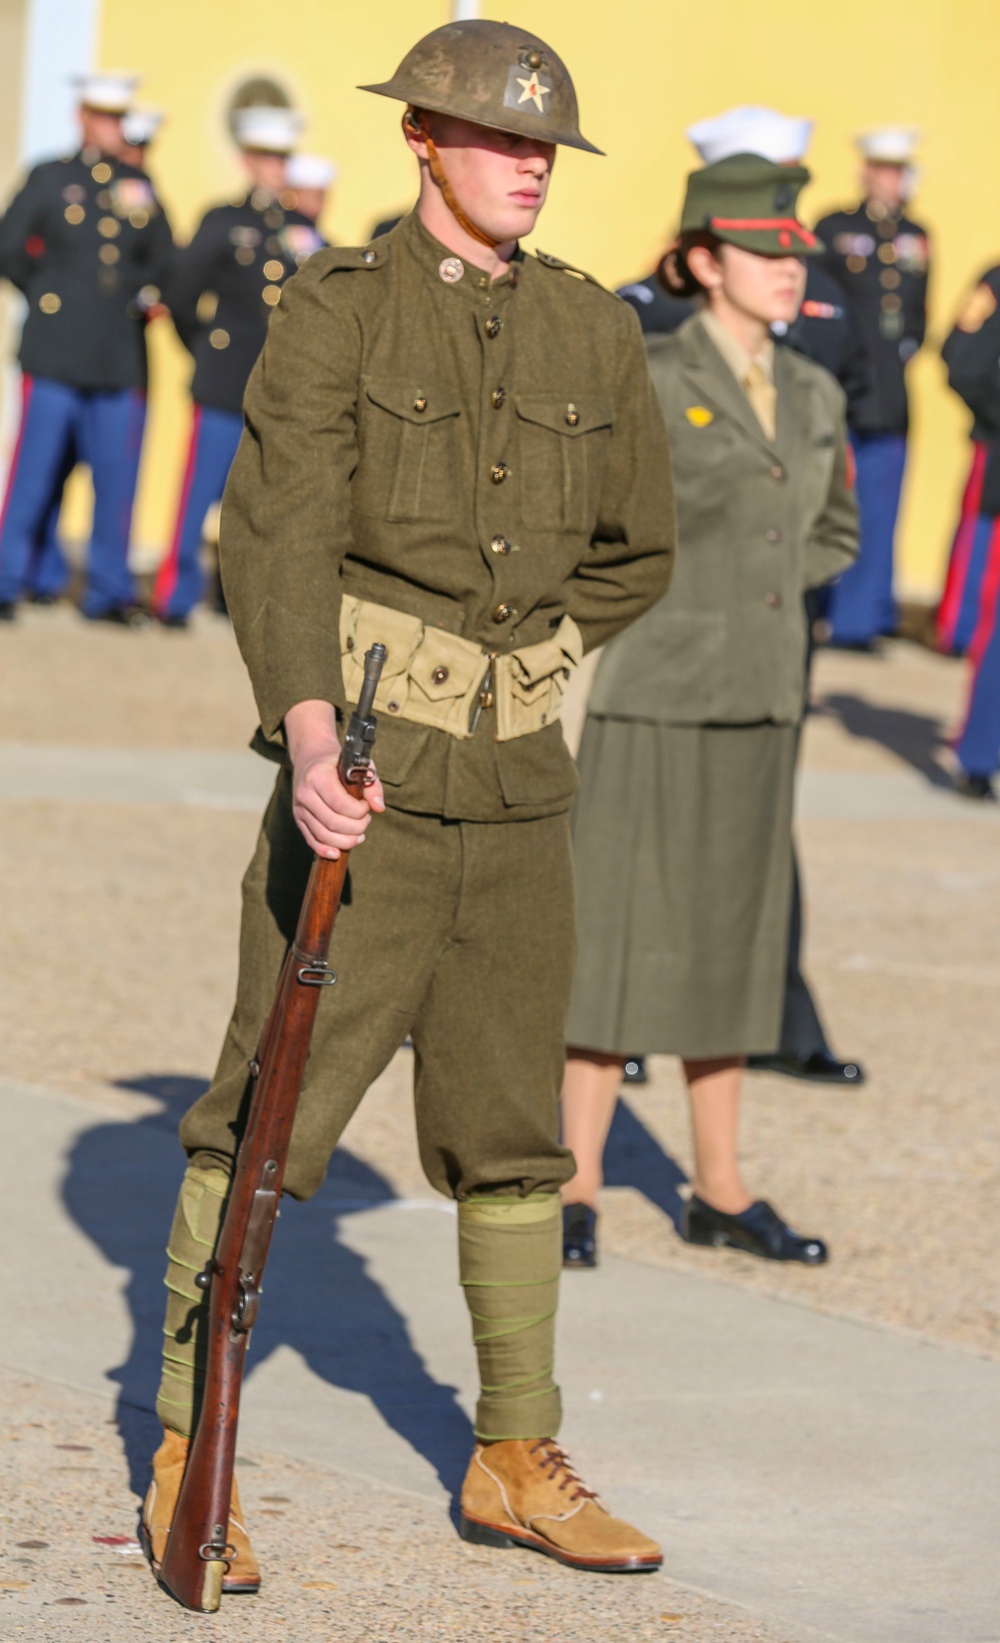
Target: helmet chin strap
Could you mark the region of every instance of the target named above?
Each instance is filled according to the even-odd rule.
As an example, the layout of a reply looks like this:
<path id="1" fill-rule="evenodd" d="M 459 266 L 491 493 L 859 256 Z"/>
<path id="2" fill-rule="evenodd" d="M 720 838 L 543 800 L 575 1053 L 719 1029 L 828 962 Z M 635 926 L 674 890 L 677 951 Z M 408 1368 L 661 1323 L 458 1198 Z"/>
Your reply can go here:
<path id="1" fill-rule="evenodd" d="M 403 130 L 410 136 L 420 138 L 426 145 L 430 172 L 448 208 L 458 223 L 467 234 L 479 243 L 494 249 L 502 242 L 487 234 L 472 221 L 459 203 L 443 168 L 435 142 L 424 124 L 421 112 L 409 106 L 403 116 Z"/>

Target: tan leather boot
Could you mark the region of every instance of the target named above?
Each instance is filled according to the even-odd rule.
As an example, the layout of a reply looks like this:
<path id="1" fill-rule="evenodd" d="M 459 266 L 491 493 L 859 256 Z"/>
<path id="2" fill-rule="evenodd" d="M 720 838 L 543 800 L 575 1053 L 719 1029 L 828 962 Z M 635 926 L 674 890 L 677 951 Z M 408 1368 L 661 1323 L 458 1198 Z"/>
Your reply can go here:
<path id="1" fill-rule="evenodd" d="M 583 1484 L 562 1449 L 551 1439 L 537 1440 L 509 1440 L 477 1445 L 464 1482 L 461 1497 L 461 1535 L 467 1542 L 496 1547 L 526 1546 L 574 1567 L 612 1572 L 652 1571 L 664 1561 L 658 1545 L 623 1521 L 612 1517 L 597 1495 Z"/>
<path id="2" fill-rule="evenodd" d="M 165 1428 L 163 1442 L 153 1458 L 153 1478 L 143 1505 L 142 1526 L 145 1548 L 154 1572 L 159 1574 L 186 1464 L 189 1440 Z M 228 1530 L 229 1541 L 235 1549 L 235 1555 L 223 1580 L 223 1592 L 227 1594 L 256 1593 L 260 1585 L 260 1570 L 243 1523 L 237 1483 L 234 1476 Z"/>

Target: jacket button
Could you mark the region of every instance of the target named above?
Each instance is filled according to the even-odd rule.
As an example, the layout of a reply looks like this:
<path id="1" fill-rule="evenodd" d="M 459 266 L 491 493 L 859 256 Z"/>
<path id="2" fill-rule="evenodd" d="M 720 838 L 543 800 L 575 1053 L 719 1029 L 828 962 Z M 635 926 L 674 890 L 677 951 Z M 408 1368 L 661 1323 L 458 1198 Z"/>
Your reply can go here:
<path id="1" fill-rule="evenodd" d="M 367 265 L 373 264 L 376 260 L 377 253 L 370 248 L 362 253 L 362 261 Z"/>
<path id="2" fill-rule="evenodd" d="M 784 468 L 780 465 L 773 465 L 770 470 L 770 476 L 774 481 L 779 483 L 784 482 L 787 476 Z"/>
<path id="3" fill-rule="evenodd" d="M 508 555 L 511 551 L 511 543 L 504 535 L 498 534 L 491 539 L 490 546 L 491 550 L 496 554 L 501 555 Z"/>
<path id="4" fill-rule="evenodd" d="M 498 485 L 502 483 L 508 476 L 510 472 L 509 466 L 504 462 L 499 462 L 492 466 L 490 472 L 490 476 L 493 483 Z"/>
<path id="5" fill-rule="evenodd" d="M 782 532 L 777 529 L 769 529 L 765 534 L 766 539 L 769 543 L 776 544 L 781 542 L 782 538 Z"/>
<path id="6" fill-rule="evenodd" d="M 418 413 L 422 413 L 426 411 L 428 404 L 427 396 L 419 395 L 413 401 L 413 410 Z"/>
<path id="7" fill-rule="evenodd" d="M 486 322 L 485 327 L 486 334 L 488 338 L 493 339 L 499 335 L 502 324 L 501 319 L 495 315 L 489 318 Z"/>
<path id="8" fill-rule="evenodd" d="M 783 602 L 781 594 L 771 591 L 765 597 L 765 605 L 771 609 L 777 609 L 781 607 Z"/>
<path id="9" fill-rule="evenodd" d="M 434 684 L 441 685 L 445 683 L 449 677 L 449 669 L 445 666 L 438 666 L 433 669 L 431 677 Z"/>
<path id="10" fill-rule="evenodd" d="M 565 415 L 565 421 L 568 426 L 573 427 L 577 426 L 580 420 L 578 411 L 573 403 L 568 405 Z"/>
<path id="11" fill-rule="evenodd" d="M 506 391 L 501 385 L 493 390 L 491 397 L 491 403 L 494 409 L 500 409 L 505 402 L 507 396 Z"/>
<path id="12" fill-rule="evenodd" d="M 507 604 L 500 604 L 492 614 L 492 619 L 494 623 L 499 625 L 505 623 L 515 616 L 516 612 L 514 608 Z"/>

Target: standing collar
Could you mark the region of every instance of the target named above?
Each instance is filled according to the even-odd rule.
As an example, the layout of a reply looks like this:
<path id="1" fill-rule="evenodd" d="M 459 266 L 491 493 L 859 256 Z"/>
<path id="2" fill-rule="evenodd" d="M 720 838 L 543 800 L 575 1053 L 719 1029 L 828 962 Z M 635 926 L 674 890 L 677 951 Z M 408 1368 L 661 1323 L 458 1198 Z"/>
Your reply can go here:
<path id="1" fill-rule="evenodd" d="M 509 268 L 499 279 L 491 281 L 486 273 L 467 260 L 458 256 L 429 232 L 414 209 L 392 232 L 400 237 L 425 274 L 444 289 L 454 292 L 459 299 L 472 302 L 479 306 L 490 305 L 506 300 L 518 283 L 524 256 L 518 245 Z M 459 266 L 462 271 L 459 278 L 444 277 L 442 268 L 452 275 Z"/>

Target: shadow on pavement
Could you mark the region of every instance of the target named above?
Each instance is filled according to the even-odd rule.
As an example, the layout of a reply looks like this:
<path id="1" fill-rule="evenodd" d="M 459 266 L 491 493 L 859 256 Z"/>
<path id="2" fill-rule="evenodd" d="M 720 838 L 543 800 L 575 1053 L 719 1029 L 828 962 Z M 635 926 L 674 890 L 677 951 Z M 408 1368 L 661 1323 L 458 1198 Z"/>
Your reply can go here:
<path id="1" fill-rule="evenodd" d="M 410 1340 L 406 1322 L 368 1272 L 363 1258 L 342 1245 L 336 1236 L 341 1218 L 391 1200 L 395 1195 L 384 1177 L 342 1148 L 334 1155 L 328 1180 L 313 1200 L 302 1205 L 286 1200 L 268 1266 L 265 1299 L 251 1347 L 247 1379 L 280 1344 L 299 1352 L 313 1373 L 333 1386 L 367 1395 L 387 1423 L 433 1466 L 449 1495 L 459 1488 L 473 1442 L 470 1422 L 458 1403 L 456 1389 L 434 1381 Z M 69 1156 L 62 1197 L 74 1220 L 111 1264 L 128 1273 L 124 1294 L 132 1316 L 133 1340 L 129 1358 L 108 1377 L 119 1386 L 117 1417 L 135 1493 L 144 1494 L 159 1427 L 154 1414 L 163 1323 L 165 1247 L 185 1162 L 175 1132 L 185 1109 L 208 1087 L 204 1080 L 168 1074 L 120 1081 L 120 1087 L 154 1096 L 162 1107 L 139 1121 L 102 1122 L 81 1136 Z"/>
<path id="2" fill-rule="evenodd" d="M 946 746 L 943 724 L 939 719 L 902 709 L 884 707 L 853 695 L 835 692 L 824 695 L 818 704 L 819 712 L 837 718 L 847 733 L 857 738 L 875 742 L 905 761 L 933 786 L 953 790 L 953 780 L 938 761 L 939 752 Z"/>
<path id="3" fill-rule="evenodd" d="M 675 1160 L 666 1152 L 624 1099 L 619 1098 L 605 1151 L 604 1164 L 605 1186 L 631 1186 L 641 1192 L 670 1219 L 676 1230 L 680 1232 L 684 1207 L 679 1188 L 686 1183 L 687 1177 Z"/>

